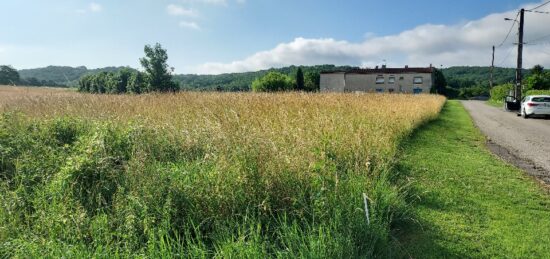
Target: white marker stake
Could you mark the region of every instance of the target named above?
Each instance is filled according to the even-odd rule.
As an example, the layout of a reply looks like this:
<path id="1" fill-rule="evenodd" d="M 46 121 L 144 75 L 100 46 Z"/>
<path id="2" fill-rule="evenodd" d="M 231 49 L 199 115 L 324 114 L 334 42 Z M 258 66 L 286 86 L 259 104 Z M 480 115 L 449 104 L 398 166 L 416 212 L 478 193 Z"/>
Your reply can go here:
<path id="1" fill-rule="evenodd" d="M 364 203 L 365 207 L 365 212 L 368 226 L 369 225 L 370 225 L 369 211 L 368 208 L 368 198 L 366 194 L 364 192 L 363 194 Z"/>

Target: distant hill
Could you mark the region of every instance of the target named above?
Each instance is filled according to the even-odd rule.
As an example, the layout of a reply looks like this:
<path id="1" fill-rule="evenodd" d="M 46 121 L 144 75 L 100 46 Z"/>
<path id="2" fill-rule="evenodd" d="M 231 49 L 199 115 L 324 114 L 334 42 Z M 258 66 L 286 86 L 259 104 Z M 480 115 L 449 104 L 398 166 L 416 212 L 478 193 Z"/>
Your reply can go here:
<path id="1" fill-rule="evenodd" d="M 209 91 L 213 90 L 234 91 L 249 91 L 252 83 L 255 79 L 263 76 L 269 72 L 274 71 L 293 76 L 296 72 L 298 66 L 288 66 L 290 67 L 268 69 L 254 72 L 234 73 L 215 75 L 175 74 L 173 79 L 179 83 L 183 90 L 190 90 Z M 50 66 L 43 68 L 18 70 L 22 79 L 26 79 L 35 78 L 41 81 L 50 81 L 60 85 L 72 86 L 76 86 L 80 77 L 86 74 L 93 74 L 103 72 L 116 72 L 124 67 L 110 67 L 94 69 L 89 69 L 84 66 L 77 67 L 57 66 Z M 447 80 L 448 85 L 456 89 L 476 87 L 488 88 L 489 83 L 490 67 L 479 67 L 458 66 L 441 69 Z M 511 68 L 495 68 L 494 73 L 494 81 L 496 85 L 513 81 L 515 77 L 515 69 Z M 346 71 L 358 68 L 350 66 L 319 65 L 317 66 L 301 66 L 305 73 L 310 72 L 318 73 L 322 71 Z M 528 75 L 529 71 L 524 69 L 524 75 Z"/>
<path id="2" fill-rule="evenodd" d="M 257 78 L 259 78 L 271 71 L 275 71 L 281 73 L 293 76 L 294 77 L 299 66 L 289 66 L 291 67 L 275 68 L 253 72 L 237 73 L 232 73 L 217 75 L 195 75 L 191 74 L 183 75 L 175 75 L 174 80 L 180 83 L 181 88 L 185 90 L 194 90 L 209 91 L 213 90 L 232 91 L 249 91 L 253 81 Z M 318 65 L 316 66 L 302 66 L 303 72 L 306 73 L 319 73 L 323 71 L 349 71 L 358 67 L 327 65 Z"/>
<path id="3" fill-rule="evenodd" d="M 26 69 L 18 70 L 19 74 L 22 79 L 29 79 L 34 78 L 40 81 L 49 81 L 54 82 L 59 85 L 72 86 L 76 86 L 80 77 L 86 74 L 94 74 L 102 72 L 115 72 L 125 67 L 110 67 L 94 69 L 89 69 L 84 66 L 77 67 L 61 66 L 49 66 L 44 68 Z"/>
<path id="4" fill-rule="evenodd" d="M 489 88 L 490 67 L 468 66 L 457 66 L 443 69 L 442 71 L 446 79 L 449 86 L 458 89 L 462 88 L 479 87 Z M 496 67 L 494 70 L 494 85 L 512 82 L 515 80 L 516 69 L 512 68 L 506 68 Z M 523 70 L 524 77 L 528 76 L 531 72 L 528 70 Z"/>

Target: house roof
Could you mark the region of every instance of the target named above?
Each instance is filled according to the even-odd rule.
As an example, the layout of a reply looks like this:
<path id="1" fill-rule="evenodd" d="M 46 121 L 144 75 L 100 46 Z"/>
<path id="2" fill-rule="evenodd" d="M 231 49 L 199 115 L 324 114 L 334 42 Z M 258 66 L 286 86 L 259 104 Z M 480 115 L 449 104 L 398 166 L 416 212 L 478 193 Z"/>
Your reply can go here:
<path id="1" fill-rule="evenodd" d="M 414 73 L 433 73 L 434 69 L 433 67 L 409 67 L 407 68 L 385 68 L 363 69 L 358 69 L 347 71 L 320 72 L 322 73 L 320 74 L 332 74 L 336 73 L 355 74 L 391 74 Z"/>

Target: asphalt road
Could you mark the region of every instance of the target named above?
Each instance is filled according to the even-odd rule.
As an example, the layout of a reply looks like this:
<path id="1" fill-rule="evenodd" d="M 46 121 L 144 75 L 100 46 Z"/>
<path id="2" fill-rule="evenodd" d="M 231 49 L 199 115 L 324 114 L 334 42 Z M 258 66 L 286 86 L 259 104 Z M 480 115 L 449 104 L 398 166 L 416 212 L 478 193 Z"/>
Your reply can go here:
<path id="1" fill-rule="evenodd" d="M 511 112 L 505 112 L 501 107 L 500 109 L 489 105 L 482 101 L 462 101 L 464 107 L 468 110 L 476 125 L 488 138 L 488 146 L 492 151 L 506 160 L 525 170 L 530 174 L 545 182 L 546 184 L 550 184 L 550 120 L 542 118 L 536 118 L 524 119 Z"/>

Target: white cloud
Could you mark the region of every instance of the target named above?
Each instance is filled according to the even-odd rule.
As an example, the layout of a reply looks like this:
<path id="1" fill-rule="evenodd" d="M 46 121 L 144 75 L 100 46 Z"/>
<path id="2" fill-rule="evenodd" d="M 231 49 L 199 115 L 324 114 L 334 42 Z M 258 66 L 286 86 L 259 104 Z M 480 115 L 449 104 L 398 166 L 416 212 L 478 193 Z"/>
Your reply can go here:
<path id="1" fill-rule="evenodd" d="M 168 14 L 175 16 L 197 17 L 199 16 L 199 13 L 195 10 L 191 9 L 187 9 L 187 8 L 172 4 L 169 4 L 166 9 Z"/>
<path id="2" fill-rule="evenodd" d="M 184 21 L 180 21 L 179 26 L 183 28 L 191 29 L 196 30 L 201 30 L 201 27 L 195 22 Z"/>
<path id="3" fill-rule="evenodd" d="M 190 3 L 210 4 L 211 5 L 227 5 L 227 0 L 183 0 L 183 2 Z"/>
<path id="4" fill-rule="evenodd" d="M 83 14 L 85 14 L 90 12 L 95 13 L 101 12 L 103 9 L 102 5 L 98 4 L 99 3 L 92 2 L 84 9 L 78 9 L 77 8 L 76 13 Z"/>
<path id="5" fill-rule="evenodd" d="M 306 65 L 327 64 L 372 66 L 380 64 L 382 60 L 387 60 L 388 65 L 397 66 L 409 65 L 414 66 L 428 66 L 429 64 L 449 66 L 458 65 L 489 65 L 491 61 L 491 46 L 499 44 L 506 35 L 512 23 L 503 21 L 505 17 L 515 17 L 517 11 L 511 11 L 489 15 L 480 19 L 453 25 L 442 25 L 426 24 L 394 35 L 382 36 L 377 36 L 370 34 L 363 42 L 351 42 L 329 38 L 315 39 L 297 38 L 290 42 L 280 44 L 273 49 L 259 52 L 243 59 L 228 63 L 212 62 L 203 64 L 197 67 L 195 72 L 205 74 L 213 74 L 250 71 L 290 65 Z M 549 34 L 550 15 L 543 15 L 526 12 L 525 41 L 539 38 Z M 528 67 L 538 64 L 550 66 L 550 45 L 525 45 L 524 66 Z M 495 61 L 496 65 L 509 66 L 514 66 L 515 52 L 507 55 L 513 43 L 517 36 L 513 32 L 502 48 L 497 49 Z"/>
<path id="6" fill-rule="evenodd" d="M 100 4 L 93 2 L 89 4 L 89 10 L 92 12 L 101 12 L 103 8 L 102 7 Z"/>

